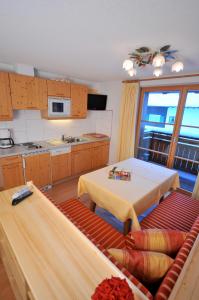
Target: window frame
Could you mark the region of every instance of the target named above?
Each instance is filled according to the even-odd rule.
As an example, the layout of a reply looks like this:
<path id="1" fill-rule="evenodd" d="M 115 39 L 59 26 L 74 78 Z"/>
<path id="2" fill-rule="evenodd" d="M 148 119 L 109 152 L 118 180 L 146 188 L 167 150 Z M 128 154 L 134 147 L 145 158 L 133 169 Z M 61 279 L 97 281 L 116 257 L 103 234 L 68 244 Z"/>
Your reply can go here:
<path id="1" fill-rule="evenodd" d="M 150 92 L 173 91 L 178 91 L 179 93 L 179 99 L 176 114 L 175 123 L 173 124 L 168 124 L 174 126 L 173 129 L 173 133 L 171 139 L 170 147 L 168 155 L 168 158 L 166 166 L 167 167 L 172 169 L 173 168 L 176 151 L 180 132 L 183 115 L 187 97 L 188 92 L 194 90 L 198 90 L 199 92 L 199 84 L 187 84 L 185 85 L 173 85 L 159 86 L 145 87 L 141 87 L 139 100 L 138 105 L 138 112 L 136 125 L 135 148 L 135 156 L 137 157 L 138 152 L 139 148 L 140 132 L 141 126 L 141 122 L 147 122 L 143 120 L 142 119 L 142 113 L 145 93 Z M 185 126 L 188 127 L 195 127 L 193 126 Z M 197 125 L 196 128 L 198 128 Z"/>

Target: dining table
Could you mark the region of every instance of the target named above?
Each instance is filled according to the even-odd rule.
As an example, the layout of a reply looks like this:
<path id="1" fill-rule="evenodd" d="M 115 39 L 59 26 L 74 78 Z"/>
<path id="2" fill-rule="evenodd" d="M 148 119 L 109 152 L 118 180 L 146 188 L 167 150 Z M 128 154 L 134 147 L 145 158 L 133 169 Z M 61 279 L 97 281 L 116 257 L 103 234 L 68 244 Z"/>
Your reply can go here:
<path id="1" fill-rule="evenodd" d="M 171 190 L 174 190 L 179 187 L 179 176 L 177 171 L 155 164 L 151 163 L 135 158 L 130 158 L 128 159 L 117 163 L 80 176 L 78 183 L 78 195 L 79 197 L 86 193 L 90 196 L 91 201 L 96 205 L 105 209 L 112 214 L 118 219 L 124 223 L 124 232 L 128 231 L 129 224 L 129 220 L 132 221 L 132 230 L 140 230 L 140 225 L 138 220 L 138 216 L 143 213 L 154 204 L 159 202 L 159 201 L 164 194 Z M 113 168 L 117 168 L 118 170 L 130 172 L 131 176 L 130 180 L 122 180 L 109 178 L 109 173 Z"/>

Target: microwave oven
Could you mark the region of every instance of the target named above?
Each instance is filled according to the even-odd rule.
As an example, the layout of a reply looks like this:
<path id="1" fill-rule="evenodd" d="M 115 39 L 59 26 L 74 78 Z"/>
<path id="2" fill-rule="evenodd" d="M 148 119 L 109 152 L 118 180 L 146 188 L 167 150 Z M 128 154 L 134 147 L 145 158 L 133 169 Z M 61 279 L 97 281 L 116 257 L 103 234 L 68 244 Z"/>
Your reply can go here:
<path id="1" fill-rule="evenodd" d="M 51 117 L 57 117 L 62 118 L 67 117 L 71 115 L 71 99 L 56 97 L 48 97 L 48 116 Z"/>

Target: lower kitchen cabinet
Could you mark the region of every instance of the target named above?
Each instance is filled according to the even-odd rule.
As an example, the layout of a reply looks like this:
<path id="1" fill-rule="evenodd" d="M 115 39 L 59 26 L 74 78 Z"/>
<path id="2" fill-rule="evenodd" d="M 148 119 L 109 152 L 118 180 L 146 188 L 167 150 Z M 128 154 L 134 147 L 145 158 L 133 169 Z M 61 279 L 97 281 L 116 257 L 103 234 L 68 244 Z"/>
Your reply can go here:
<path id="1" fill-rule="evenodd" d="M 50 153 L 43 153 L 41 154 L 34 154 L 29 156 L 25 156 L 24 158 L 25 166 L 25 177 L 26 181 L 30 181 L 32 180 L 35 185 L 39 187 L 45 186 L 49 184 L 51 184 L 51 168 Z"/>
<path id="2" fill-rule="evenodd" d="M 99 143 L 96 143 L 98 146 L 93 148 L 92 149 L 92 169 L 97 169 L 106 166 L 108 162 L 109 156 L 109 142 L 101 142 L 103 143 L 99 146 Z"/>
<path id="3" fill-rule="evenodd" d="M 72 175 L 77 175 L 83 173 L 106 166 L 108 162 L 109 154 L 109 141 L 100 141 L 102 142 L 91 143 L 81 144 L 73 147 L 72 150 L 72 161 L 71 165 Z"/>
<path id="4" fill-rule="evenodd" d="M 105 166 L 107 165 L 109 156 L 109 141 L 103 141 L 99 142 L 93 142 L 75 145 L 71 147 L 71 152 L 57 155 L 53 155 L 48 152 L 31 154 L 23 157 L 23 158 L 19 155 L 1 158 L 0 159 L 0 188 L 1 190 L 23 185 L 24 182 L 31 181 L 37 186 L 42 187 L 53 184 L 65 179 L 68 179 L 73 176 L 77 176 Z"/>
<path id="5" fill-rule="evenodd" d="M 3 189 L 8 189 L 17 186 L 23 185 L 24 183 L 24 179 L 22 162 L 22 158 L 19 156 L 12 156 L 10 157 L 1 158 L 0 161 L 0 188 Z"/>
<path id="6" fill-rule="evenodd" d="M 71 166 L 72 172 L 72 176 L 77 175 L 81 173 L 86 172 L 92 169 L 91 150 L 92 152 L 91 147 L 90 149 L 86 149 L 75 152 L 72 153 L 72 162 Z"/>
<path id="7" fill-rule="evenodd" d="M 56 155 L 51 157 L 52 178 L 52 180 L 53 184 L 54 183 L 60 180 L 62 180 L 66 178 L 71 176 L 71 155 L 70 153 L 66 153 L 64 154 Z"/>

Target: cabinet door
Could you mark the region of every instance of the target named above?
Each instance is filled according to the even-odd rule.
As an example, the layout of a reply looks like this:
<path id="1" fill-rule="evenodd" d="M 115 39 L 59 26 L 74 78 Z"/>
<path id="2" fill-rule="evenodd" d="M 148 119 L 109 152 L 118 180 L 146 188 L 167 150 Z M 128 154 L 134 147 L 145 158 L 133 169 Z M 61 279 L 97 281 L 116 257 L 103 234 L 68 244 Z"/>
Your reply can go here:
<path id="1" fill-rule="evenodd" d="M 10 78 L 11 95 L 12 99 L 12 105 L 13 109 L 46 109 L 47 107 L 47 91 L 46 80 L 44 79 L 28 76 L 16 74 L 9 74 Z"/>
<path id="2" fill-rule="evenodd" d="M 39 168 L 38 172 L 39 182 L 39 186 L 45 186 L 49 184 L 51 184 L 51 169 L 50 158 L 50 154 L 48 153 L 45 153 L 38 155 L 39 159 Z"/>
<path id="3" fill-rule="evenodd" d="M 50 154 L 48 153 L 44 153 L 42 154 L 38 154 L 30 156 L 28 156 L 24 158 L 25 162 L 25 173 L 26 181 L 28 181 L 32 180 L 35 185 L 39 187 L 41 187 L 47 185 L 51 183 L 51 178 L 50 159 Z"/>
<path id="4" fill-rule="evenodd" d="M 71 84 L 71 91 L 72 109 L 72 117 L 82 118 L 86 118 L 87 114 L 87 99 L 88 89 L 86 86 L 74 84 Z"/>
<path id="5" fill-rule="evenodd" d="M 11 94 L 12 101 L 12 105 L 13 109 L 26 109 L 28 105 L 31 101 L 30 96 L 31 98 L 31 92 L 33 80 L 32 79 L 33 77 L 22 75 L 9 73 L 10 80 Z"/>
<path id="6" fill-rule="evenodd" d="M 45 79 L 39 78 L 35 78 L 35 97 L 37 100 L 37 105 L 38 109 L 43 110 L 47 109 L 48 105 L 47 100 L 48 100 L 47 91 L 47 83 Z"/>
<path id="7" fill-rule="evenodd" d="M 85 150 L 74 152 L 72 154 L 72 175 L 76 175 L 87 171 L 91 170 L 92 166 L 91 155 L 91 149 L 85 149 Z"/>
<path id="8" fill-rule="evenodd" d="M 11 101 L 10 87 L 9 82 L 9 78 L 8 73 L 0 72 L 0 120 L 4 121 L 13 119 L 13 115 Z"/>
<path id="9" fill-rule="evenodd" d="M 95 169 L 103 167 L 107 165 L 109 158 L 109 144 L 105 144 L 100 146 L 99 146 L 92 149 L 92 168 Z"/>
<path id="10" fill-rule="evenodd" d="M 101 146 L 101 157 L 102 161 L 100 162 L 102 162 L 102 166 L 106 166 L 108 164 L 109 158 L 109 142 L 108 144 Z"/>
<path id="11" fill-rule="evenodd" d="M 52 156 L 51 160 L 52 172 L 52 179 L 53 183 L 60 180 L 64 179 L 70 176 L 71 176 L 71 154 L 69 153 L 65 153 L 67 154 L 55 155 L 57 156 Z"/>
<path id="12" fill-rule="evenodd" d="M 23 171 L 22 162 L 17 162 L 19 163 L 11 163 L 7 165 L 3 165 L 1 168 L 1 173 L 3 185 L 3 189 L 7 189 L 22 185 L 24 184 L 24 180 Z"/>
<path id="13" fill-rule="evenodd" d="M 28 156 L 24 158 L 25 162 L 25 174 L 26 182 L 32 180 L 35 185 L 38 186 L 39 186 L 40 182 L 39 169 L 39 156 L 37 155 L 31 155 L 33 156 Z"/>
<path id="14" fill-rule="evenodd" d="M 50 96 L 54 96 L 61 97 L 70 98 L 71 94 L 70 89 L 70 83 L 64 82 L 53 80 L 47 80 L 47 85 L 48 95 Z"/>
<path id="15" fill-rule="evenodd" d="M 103 165 L 102 162 L 102 147 L 100 146 L 98 147 L 96 147 L 92 149 L 92 169 L 96 169 L 101 167 Z"/>
<path id="16" fill-rule="evenodd" d="M 24 83 L 26 87 L 26 92 L 27 96 L 26 97 L 26 101 L 23 103 L 25 104 L 24 109 L 31 109 L 33 110 L 38 109 L 39 105 L 36 90 L 36 81 L 34 77 L 26 76 L 24 79 L 25 83 Z"/>

